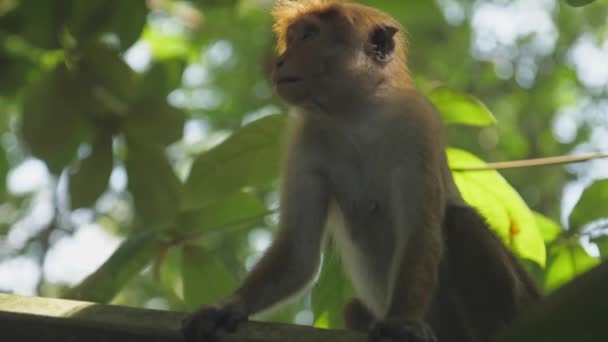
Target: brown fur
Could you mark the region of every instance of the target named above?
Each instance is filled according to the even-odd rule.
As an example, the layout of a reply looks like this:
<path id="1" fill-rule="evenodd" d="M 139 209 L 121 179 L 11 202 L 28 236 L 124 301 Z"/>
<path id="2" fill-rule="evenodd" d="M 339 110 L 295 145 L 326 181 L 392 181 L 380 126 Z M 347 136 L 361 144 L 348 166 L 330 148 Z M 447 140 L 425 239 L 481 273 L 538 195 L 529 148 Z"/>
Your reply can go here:
<path id="1" fill-rule="evenodd" d="M 400 29 L 395 38 L 396 44 L 396 53 L 395 58 L 398 63 L 392 63 L 394 67 L 391 71 L 393 73 L 395 82 L 394 87 L 398 87 L 402 89 L 411 89 L 412 85 L 411 76 L 407 64 L 407 45 L 406 32 L 400 23 L 381 11 L 376 9 L 346 1 L 334 0 L 304 0 L 300 1 L 286 0 L 279 0 L 273 9 L 272 14 L 275 19 L 273 29 L 277 38 L 277 51 L 281 54 L 285 52 L 286 48 L 286 33 L 289 26 L 302 17 L 310 15 L 316 15 L 333 10 L 337 10 L 347 21 L 350 25 L 349 30 L 351 35 L 354 31 L 357 33 L 367 33 L 371 28 L 382 25 L 391 25 Z M 362 36 L 355 39 L 362 41 Z"/>
<path id="2" fill-rule="evenodd" d="M 448 206 L 444 222 L 446 252 L 442 259 L 439 274 L 439 287 L 434 294 L 433 304 L 426 316 L 437 336 L 439 341 L 456 342 L 489 342 L 502 328 L 506 327 L 521 310 L 541 298 L 540 290 L 516 258 L 490 229 L 483 218 L 473 209 L 468 207 Z M 374 322 L 373 317 L 360 301 L 353 299 L 344 306 L 344 316 L 346 327 L 353 330 L 364 330 Z"/>

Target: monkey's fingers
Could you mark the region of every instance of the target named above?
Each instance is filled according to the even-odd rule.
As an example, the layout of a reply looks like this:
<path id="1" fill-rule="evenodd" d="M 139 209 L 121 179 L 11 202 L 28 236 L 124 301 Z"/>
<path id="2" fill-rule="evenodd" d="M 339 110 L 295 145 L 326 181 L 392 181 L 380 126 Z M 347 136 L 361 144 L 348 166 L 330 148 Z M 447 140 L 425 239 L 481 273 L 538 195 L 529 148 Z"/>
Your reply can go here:
<path id="1" fill-rule="evenodd" d="M 205 308 L 187 316 L 182 322 L 182 333 L 187 342 L 217 342 L 217 333 L 221 326 L 222 322 L 226 320 L 228 313 L 220 309 L 212 308 Z"/>
<path id="2" fill-rule="evenodd" d="M 235 332 L 238 327 L 243 321 L 247 320 L 247 316 L 241 313 L 238 313 L 234 312 L 236 313 L 231 313 L 226 316 L 221 324 L 221 328 L 222 328 L 227 332 L 231 333 Z"/>

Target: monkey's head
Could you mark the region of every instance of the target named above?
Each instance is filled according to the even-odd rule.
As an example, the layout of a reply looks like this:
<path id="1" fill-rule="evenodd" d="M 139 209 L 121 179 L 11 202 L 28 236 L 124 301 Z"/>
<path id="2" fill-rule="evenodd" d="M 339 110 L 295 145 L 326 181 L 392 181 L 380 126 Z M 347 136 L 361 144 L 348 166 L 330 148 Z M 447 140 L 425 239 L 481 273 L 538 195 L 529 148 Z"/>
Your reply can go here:
<path id="1" fill-rule="evenodd" d="M 400 24 L 389 16 L 377 10 L 365 6 L 333 0 L 303 0 L 299 1 L 279 0 L 273 11 L 275 22 L 274 29 L 278 39 L 277 48 L 280 55 L 276 61 L 272 76 L 273 83 L 279 96 L 289 103 L 296 106 L 313 106 L 330 110 L 359 105 L 363 102 L 378 100 L 392 92 L 411 86 L 411 80 L 406 63 L 405 38 Z"/>

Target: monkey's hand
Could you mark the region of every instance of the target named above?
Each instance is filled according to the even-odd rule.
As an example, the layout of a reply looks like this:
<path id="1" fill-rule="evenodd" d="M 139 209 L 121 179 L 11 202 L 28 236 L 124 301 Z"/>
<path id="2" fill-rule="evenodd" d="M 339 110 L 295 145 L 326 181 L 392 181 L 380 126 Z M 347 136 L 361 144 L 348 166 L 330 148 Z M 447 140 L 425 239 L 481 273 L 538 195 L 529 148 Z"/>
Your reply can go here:
<path id="1" fill-rule="evenodd" d="M 230 333 L 235 331 L 240 323 L 246 320 L 248 315 L 244 309 L 238 305 L 233 304 L 219 305 L 219 304 L 204 307 L 186 317 L 182 322 L 182 333 L 187 342 L 213 342 L 218 341 L 219 333 L 224 332 Z"/>
<path id="2" fill-rule="evenodd" d="M 389 320 L 376 321 L 372 326 L 369 334 L 370 342 L 379 342 L 384 340 L 388 340 L 400 342 L 437 342 L 437 339 L 431 328 L 423 322 L 417 321 L 405 321 L 394 319 L 387 319 Z"/>

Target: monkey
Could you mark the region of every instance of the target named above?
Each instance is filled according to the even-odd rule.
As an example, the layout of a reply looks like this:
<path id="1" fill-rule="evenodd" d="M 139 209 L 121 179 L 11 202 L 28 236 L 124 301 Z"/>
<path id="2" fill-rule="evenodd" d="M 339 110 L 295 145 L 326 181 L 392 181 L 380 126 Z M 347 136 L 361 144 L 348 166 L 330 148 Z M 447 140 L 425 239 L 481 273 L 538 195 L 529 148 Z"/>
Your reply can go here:
<path id="1" fill-rule="evenodd" d="M 318 272 L 323 245 L 328 238 L 333 241 L 341 255 L 357 296 L 344 306 L 345 328 L 369 333 L 371 341 L 386 339 L 402 342 L 466 342 L 489 341 L 523 309 L 540 299 L 540 290 L 517 259 L 491 230 L 478 212 L 464 202 L 453 180 L 447 163 L 442 122 L 434 106 L 416 88 L 407 63 L 406 35 L 399 22 L 377 9 L 350 2 L 334 0 L 278 0 L 273 9 L 278 53 L 272 76 L 275 91 L 290 107 L 290 139 L 284 161 L 281 187 L 279 228 L 271 245 L 233 294 L 187 316 L 182 325 L 183 334 L 188 342 L 216 341 L 222 333 L 231 332 L 252 315 L 271 308 L 306 288 Z"/>

